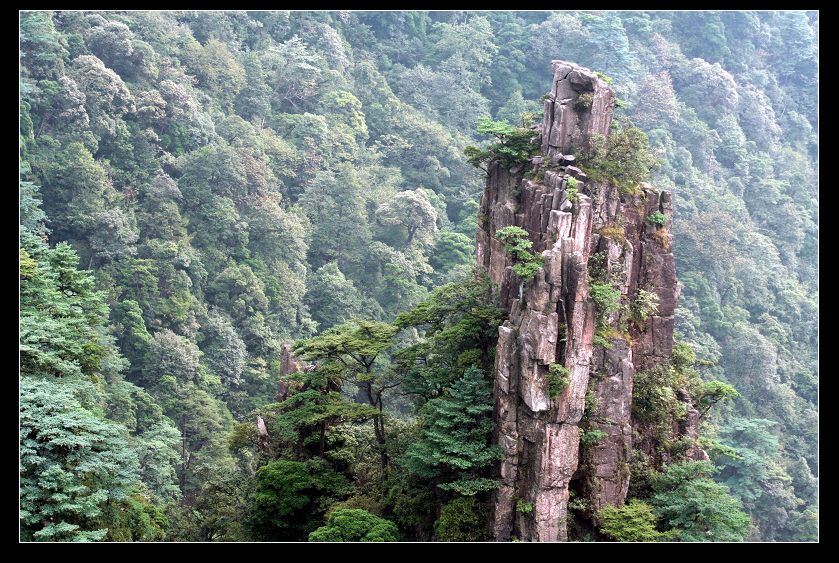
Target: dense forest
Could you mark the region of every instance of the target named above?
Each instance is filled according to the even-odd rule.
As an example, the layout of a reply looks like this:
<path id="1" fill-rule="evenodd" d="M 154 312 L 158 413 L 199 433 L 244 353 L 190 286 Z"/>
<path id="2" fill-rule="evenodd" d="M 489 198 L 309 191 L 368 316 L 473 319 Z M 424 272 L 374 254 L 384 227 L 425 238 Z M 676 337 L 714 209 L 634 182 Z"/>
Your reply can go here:
<path id="1" fill-rule="evenodd" d="M 673 248 L 681 289 L 673 370 L 648 375 L 664 381 L 644 398 L 651 413 L 675 409 L 666 379 L 690 376 L 732 386 L 737 392 L 703 412 L 700 443 L 712 460 L 655 467 L 633 462 L 628 502 L 603 514 L 600 529 L 576 528 L 574 541 L 817 541 L 818 535 L 818 12 L 461 12 L 131 12 L 25 11 L 20 13 L 20 535 L 22 541 L 474 541 L 490 540 L 486 523 L 500 454 L 493 442 L 492 368 L 499 325 L 505 318 L 491 285 L 475 267 L 475 236 L 486 175 L 473 157 L 506 122 L 520 127 L 540 118 L 554 58 L 601 71 L 619 96 L 616 122 L 645 132 L 654 161 L 651 184 L 674 193 Z"/>

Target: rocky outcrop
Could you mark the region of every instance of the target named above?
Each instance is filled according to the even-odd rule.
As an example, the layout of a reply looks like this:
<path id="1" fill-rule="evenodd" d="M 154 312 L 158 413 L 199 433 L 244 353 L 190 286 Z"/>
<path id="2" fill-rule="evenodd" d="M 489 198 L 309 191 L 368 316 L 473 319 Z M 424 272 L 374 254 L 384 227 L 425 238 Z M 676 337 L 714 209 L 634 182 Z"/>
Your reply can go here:
<path id="1" fill-rule="evenodd" d="M 277 393 L 275 397 L 276 402 L 281 402 L 288 398 L 290 387 L 285 377 L 300 370 L 303 366 L 299 360 L 292 354 L 292 344 L 284 343 L 281 348 L 280 363 L 280 376 Z"/>
<path id="2" fill-rule="evenodd" d="M 573 154 L 587 143 L 592 134 L 607 135 L 614 112 L 615 95 L 605 82 L 590 70 L 564 61 L 553 61 L 553 86 L 545 101 L 541 145 L 543 154 L 556 163 L 560 163 L 562 154 Z"/>
<path id="3" fill-rule="evenodd" d="M 580 484 L 577 493 L 587 498 L 592 518 L 604 505 L 624 502 L 630 478 L 629 464 L 632 445 L 631 404 L 634 372 L 669 360 L 673 344 L 673 314 L 679 294 L 670 242 L 671 196 L 644 184 L 635 194 L 622 194 L 614 187 L 589 181 L 573 157 L 595 134 L 608 135 L 616 96 L 593 71 L 562 61 L 553 61 L 554 85 L 546 100 L 544 123 L 536 130 L 543 155 L 510 170 L 495 162 L 489 164 L 487 185 L 481 201 L 477 245 L 477 262 L 499 287 L 501 303 L 510 313 L 499 332 L 494 371 L 496 439 L 504 455 L 500 468 L 500 485 L 493 499 L 492 532 L 497 540 L 560 541 L 568 539 L 568 504 L 572 480 Z M 621 303 L 626 313 L 640 288 L 658 295 L 659 306 L 653 315 L 627 326 L 626 317 L 597 311 L 590 292 L 593 275 L 619 289 Z M 517 278 L 510 259 L 494 232 L 511 224 L 525 229 L 545 264 L 530 281 Z M 550 396 L 550 365 L 559 364 L 567 370 L 568 385 L 558 396 Z M 668 218 L 664 226 L 654 225 L 645 219 L 655 210 Z"/>

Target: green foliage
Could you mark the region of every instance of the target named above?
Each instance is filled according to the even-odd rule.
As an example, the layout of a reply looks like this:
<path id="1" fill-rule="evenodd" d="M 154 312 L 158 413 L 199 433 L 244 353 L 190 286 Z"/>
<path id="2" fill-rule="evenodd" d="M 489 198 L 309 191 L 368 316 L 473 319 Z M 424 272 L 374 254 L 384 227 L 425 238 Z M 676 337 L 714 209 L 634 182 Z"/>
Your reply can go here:
<path id="1" fill-rule="evenodd" d="M 659 303 L 659 299 L 658 294 L 639 288 L 634 298 L 630 307 L 631 314 L 634 321 L 642 325 L 653 315 L 658 311 Z"/>
<path id="2" fill-rule="evenodd" d="M 326 525 L 321 527 L 309 534 L 308 541 L 313 542 L 342 542 L 346 541 L 369 542 L 394 542 L 399 541 L 398 529 L 394 523 L 359 509 L 341 509 L 330 512 Z"/>
<path id="3" fill-rule="evenodd" d="M 614 79 L 601 72 L 597 71 L 594 73 L 607 84 L 611 85 Z"/>
<path id="4" fill-rule="evenodd" d="M 477 367 L 466 368 L 463 376 L 452 384 L 447 394 L 430 400 L 423 408 L 422 438 L 409 446 L 401 462 L 408 471 L 426 479 L 435 479 L 440 488 L 468 496 L 495 489 L 498 482 L 484 476 L 501 454 L 498 447 L 489 444 L 492 425 L 490 414 L 493 410 L 491 384 Z"/>
<path id="5" fill-rule="evenodd" d="M 581 434 L 580 439 L 580 443 L 582 447 L 589 447 L 596 444 L 608 435 L 606 433 L 598 429 L 592 429 L 586 431 Z"/>
<path id="6" fill-rule="evenodd" d="M 465 150 L 467 161 L 474 166 L 481 167 L 483 163 L 489 163 L 497 161 L 506 168 L 511 168 L 528 160 L 539 148 L 532 143 L 534 133 L 529 127 L 532 117 L 523 119 L 523 127 L 516 127 L 504 121 L 494 121 L 486 117 L 478 120 L 478 133 L 495 137 L 496 141 L 484 150 L 470 145 Z"/>
<path id="7" fill-rule="evenodd" d="M 82 400 L 96 395 L 92 385 L 82 382 L 61 383 L 25 376 L 21 381 L 20 426 L 21 478 L 20 488 L 21 506 L 20 512 L 22 539 L 26 541 L 97 541 L 105 538 L 112 523 L 103 516 L 111 503 L 127 503 L 124 508 L 131 510 L 138 508 L 128 498 L 139 490 L 139 464 L 136 454 L 129 446 L 123 428 L 95 414 L 91 405 L 84 406 Z"/>
<path id="8" fill-rule="evenodd" d="M 28 254 L 22 264 L 29 274 L 21 280 L 20 348 L 22 373 L 31 376 L 79 377 L 83 374 L 90 376 L 101 367 L 109 353 L 107 339 L 103 329 L 107 321 L 108 311 L 103 294 L 94 290 L 93 278 L 89 273 L 76 270 L 78 256 L 67 243 L 62 243 L 51 249 L 41 240 L 25 230 L 21 232 L 21 248 Z"/>
<path id="9" fill-rule="evenodd" d="M 581 152 L 581 163 L 592 180 L 609 183 L 619 188 L 622 193 L 637 193 L 638 184 L 646 180 L 652 170 L 658 166 L 659 162 L 650 149 L 647 136 L 642 130 L 632 126 L 620 126 L 607 137 L 593 135 L 587 148 Z"/>
<path id="10" fill-rule="evenodd" d="M 701 387 L 710 377 L 735 385 L 740 395 L 725 408 L 709 410 L 702 420 L 745 460 L 727 477 L 760 529 L 749 533 L 752 539 L 811 540 L 817 537 L 818 435 L 818 13 L 801 11 L 729 12 L 179 12 L 20 12 L 21 376 L 94 383 L 81 402 L 96 418 L 113 423 L 140 460 L 139 480 L 148 488 L 104 505 L 91 530 L 109 529 L 106 539 L 156 539 L 165 526 L 153 503 L 175 501 L 183 488 L 187 505 L 167 512 L 170 538 L 209 541 L 251 539 L 240 525 L 244 492 L 260 464 L 275 455 L 306 458 L 317 451 L 318 425 L 278 432 L 269 416 L 270 451 L 238 448 L 235 468 L 226 439 L 234 416 L 253 431 L 251 412 L 273 401 L 280 345 L 360 316 L 386 321 L 428 299 L 436 284 L 459 280 L 472 254 L 472 238 L 479 222 L 488 231 L 488 217 L 476 217 L 483 181 L 463 156 L 480 118 L 509 119 L 543 107 L 537 100 L 551 80 L 551 53 L 615 77 L 612 85 L 649 141 L 618 126 L 578 156 L 591 181 L 614 182 L 623 193 L 637 193 L 655 154 L 663 162 L 653 183 L 673 193 L 678 216 L 673 243 L 682 292 L 675 322 L 701 358 L 715 364 L 688 361 L 675 347 L 672 371 L 649 388 L 640 374 L 642 407 L 660 406 L 660 430 L 680 417 L 680 406 L 669 400 L 686 389 L 701 412 L 731 391 Z M 394 366 L 389 367 L 386 349 L 371 368 L 373 391 L 382 389 L 388 420 L 440 395 L 473 364 L 490 372 L 499 314 L 477 288 L 462 287 L 437 300 L 443 320 L 405 326 Z M 326 425 L 325 456 L 369 490 L 384 487 L 407 538 L 427 540 L 439 505 L 426 482 L 395 476 L 385 488 L 368 459 L 378 451 L 374 430 L 339 422 Z M 489 120 L 486 133 L 504 141 L 468 151 L 474 163 L 520 163 L 537 150 L 528 121 L 507 128 Z M 742 417 L 776 421 L 777 455 L 749 449 L 757 431 L 740 429 Z M 672 460 L 687 445 L 662 430 L 660 443 Z M 598 328 L 594 342 L 603 348 L 623 330 Z M 536 267 L 515 263 L 521 279 L 531 279 Z M 633 301 L 625 321 L 645 316 Z M 299 403 L 325 409 L 326 396 Z M 384 445 L 399 458 L 400 436 Z M 183 363 L 165 353 L 167 343 L 184 356 Z"/>
<path id="11" fill-rule="evenodd" d="M 809 491 L 809 471 L 804 463 L 788 469 L 782 465 L 779 439 L 770 432 L 778 424 L 764 419 L 733 418 L 727 427 L 719 432 L 720 442 L 711 455 L 719 469 L 716 479 L 730 488 L 732 494 L 743 502 L 745 508 L 760 528 L 761 539 L 771 541 L 790 539 L 796 536 L 788 530 L 798 508 L 804 502 L 799 496 L 804 497 Z M 800 478 L 794 480 L 793 473 Z"/>
<path id="12" fill-rule="evenodd" d="M 529 239 L 527 231 L 519 227 L 513 226 L 509 226 L 497 230 L 495 235 L 497 239 L 505 244 L 505 251 L 510 254 L 514 262 L 512 269 L 517 276 L 524 280 L 530 280 L 543 265 L 543 256 L 531 253 L 532 243 Z"/>
<path id="13" fill-rule="evenodd" d="M 534 504 L 531 502 L 525 501 L 522 499 L 518 499 L 516 503 L 516 511 L 522 514 L 529 514 L 533 512 L 534 508 Z"/>
<path id="14" fill-rule="evenodd" d="M 593 101 L 593 93 L 589 92 L 585 92 L 587 93 L 580 94 L 575 101 L 574 104 L 575 109 L 579 111 L 590 111 Z"/>
<path id="15" fill-rule="evenodd" d="M 440 516 L 435 525 L 436 535 L 440 541 L 449 542 L 472 542 L 485 540 L 487 536 L 486 527 L 486 507 L 474 497 L 458 497 L 444 504 L 440 512 Z"/>
<path id="16" fill-rule="evenodd" d="M 327 366 L 321 369 L 293 374 L 287 377 L 285 383 L 290 385 L 293 390 L 287 399 L 272 409 L 275 414 L 273 429 L 284 443 L 289 443 L 300 455 L 307 449 L 323 458 L 326 452 L 326 442 L 320 440 L 320 433 L 324 434 L 330 429 L 340 424 L 365 421 L 379 416 L 378 411 L 370 405 L 355 403 L 340 393 L 340 383 L 336 383 L 336 377 Z"/>
<path id="17" fill-rule="evenodd" d="M 671 534 L 661 532 L 656 529 L 658 520 L 651 506 L 645 502 L 634 499 L 620 507 L 608 506 L 602 509 L 598 515 L 600 522 L 600 532 L 616 541 L 623 542 L 650 542 L 665 541 L 671 538 Z"/>
<path id="18" fill-rule="evenodd" d="M 608 317 L 621 309 L 621 295 L 620 290 L 614 288 L 611 283 L 591 283 L 589 287 L 589 293 L 594 302 L 598 321 L 598 328 L 602 329 L 606 326 Z"/>
<path id="19" fill-rule="evenodd" d="M 268 463 L 257 471 L 254 492 L 250 495 L 247 525 L 253 537 L 262 541 L 304 541 L 315 529 L 329 505 L 348 495 L 350 490 L 346 478 L 335 472 L 322 461 L 314 460 L 303 462 L 279 460 Z"/>
<path id="20" fill-rule="evenodd" d="M 570 384 L 569 369 L 559 363 L 549 364 L 547 377 L 548 385 L 548 394 L 551 399 L 556 399 Z"/>
<path id="21" fill-rule="evenodd" d="M 708 477 L 716 471 L 710 462 L 697 461 L 670 465 L 653 483 L 655 494 L 649 499 L 658 514 L 666 524 L 678 530 L 678 541 L 742 541 L 745 537 L 751 521 L 748 515 L 742 511 L 742 504 L 730 494 L 728 488 L 713 481 Z"/>
<path id="22" fill-rule="evenodd" d="M 647 221 L 651 223 L 660 227 L 665 225 L 667 221 L 667 217 L 660 211 L 656 211 L 647 216 Z"/>
<path id="23" fill-rule="evenodd" d="M 461 281 L 444 285 L 434 290 L 428 298 L 413 309 L 399 314 L 394 324 L 403 329 L 415 328 L 424 331 L 424 337 L 417 343 L 401 349 L 394 355 L 395 367 L 399 373 L 403 389 L 426 400 L 439 395 L 463 374 L 468 367 L 476 366 L 488 372 L 492 369 L 498 327 L 503 321 L 505 312 L 497 306 L 497 291 L 486 276 L 474 274 Z"/>
<path id="24" fill-rule="evenodd" d="M 706 413 L 717 403 L 724 400 L 731 400 L 740 396 L 739 392 L 732 386 L 723 382 L 714 380 L 714 381 L 705 382 L 702 386 L 698 396 L 699 405 L 702 410 L 702 414 Z"/>

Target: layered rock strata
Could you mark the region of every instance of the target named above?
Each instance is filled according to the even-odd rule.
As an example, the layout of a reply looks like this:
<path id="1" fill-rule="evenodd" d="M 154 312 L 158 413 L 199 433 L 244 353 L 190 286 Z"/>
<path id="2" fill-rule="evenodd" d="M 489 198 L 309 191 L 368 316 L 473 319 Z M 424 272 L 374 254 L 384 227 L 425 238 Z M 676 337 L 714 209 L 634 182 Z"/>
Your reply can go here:
<path id="1" fill-rule="evenodd" d="M 477 262 L 500 288 L 501 305 L 509 311 L 509 318 L 499 329 L 494 376 L 496 439 L 504 454 L 500 469 L 500 487 L 494 495 L 491 528 L 496 540 L 561 541 L 568 539 L 569 489 L 572 479 L 581 483 L 578 493 L 586 496 L 592 517 L 602 506 L 622 504 L 627 493 L 632 442 L 631 405 L 634 373 L 670 360 L 673 343 L 673 315 L 679 295 L 669 233 L 673 206 L 669 192 L 659 193 L 645 184 L 633 194 L 621 194 L 615 187 L 590 181 L 582 170 L 571 164 L 593 136 L 609 134 L 615 102 L 614 92 L 593 71 L 562 61 L 553 61 L 554 85 L 546 100 L 544 121 L 537 131 L 542 155 L 509 170 L 496 162 L 489 165 L 487 185 L 481 201 L 477 242 Z M 620 290 L 622 307 L 627 312 L 640 287 L 659 296 L 655 313 L 630 325 L 615 312 L 610 316 L 597 311 L 590 292 L 592 269 Z M 512 261 L 494 232 L 511 224 L 525 229 L 545 264 L 530 281 L 519 279 L 512 270 Z M 553 363 L 567 368 L 567 388 L 551 397 L 549 369 Z M 601 438 L 581 451 L 580 434 L 597 430 Z M 666 215 L 663 227 L 646 220 L 656 210 Z"/>

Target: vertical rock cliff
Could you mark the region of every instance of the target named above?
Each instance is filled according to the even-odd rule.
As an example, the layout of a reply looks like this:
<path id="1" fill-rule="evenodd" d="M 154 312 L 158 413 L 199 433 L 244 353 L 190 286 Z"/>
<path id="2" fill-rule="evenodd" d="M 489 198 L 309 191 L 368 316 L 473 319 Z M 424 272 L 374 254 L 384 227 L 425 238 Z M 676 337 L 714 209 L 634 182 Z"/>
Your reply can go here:
<path id="1" fill-rule="evenodd" d="M 568 539 L 569 491 L 584 499 L 591 520 L 604 505 L 622 505 L 628 491 L 633 434 L 631 411 L 634 373 L 670 360 L 673 344 L 673 315 L 679 294 L 671 246 L 672 199 L 668 192 L 658 193 L 646 183 L 629 195 L 607 184 L 590 181 L 582 170 L 571 164 L 593 136 L 609 134 L 615 103 L 615 93 L 594 72 L 563 61 L 553 61 L 554 84 L 546 99 L 543 124 L 537 129 L 542 155 L 511 169 L 490 162 L 487 184 L 481 203 L 477 241 L 477 262 L 499 287 L 502 304 L 509 312 L 509 318 L 499 329 L 494 376 L 496 435 L 504 456 L 500 469 L 501 484 L 493 499 L 492 532 L 496 540 L 561 541 Z M 503 243 L 495 238 L 496 230 L 513 225 L 524 229 L 545 263 L 532 280 L 517 278 Z M 597 310 L 591 287 L 619 289 L 620 311 Z M 658 305 L 650 313 L 627 320 L 640 291 L 657 296 Z M 682 434 L 695 434 L 696 419 L 689 417 Z M 562 392 L 551 391 L 551 381 L 562 373 Z M 646 219 L 656 211 L 664 216 L 655 224 Z"/>

